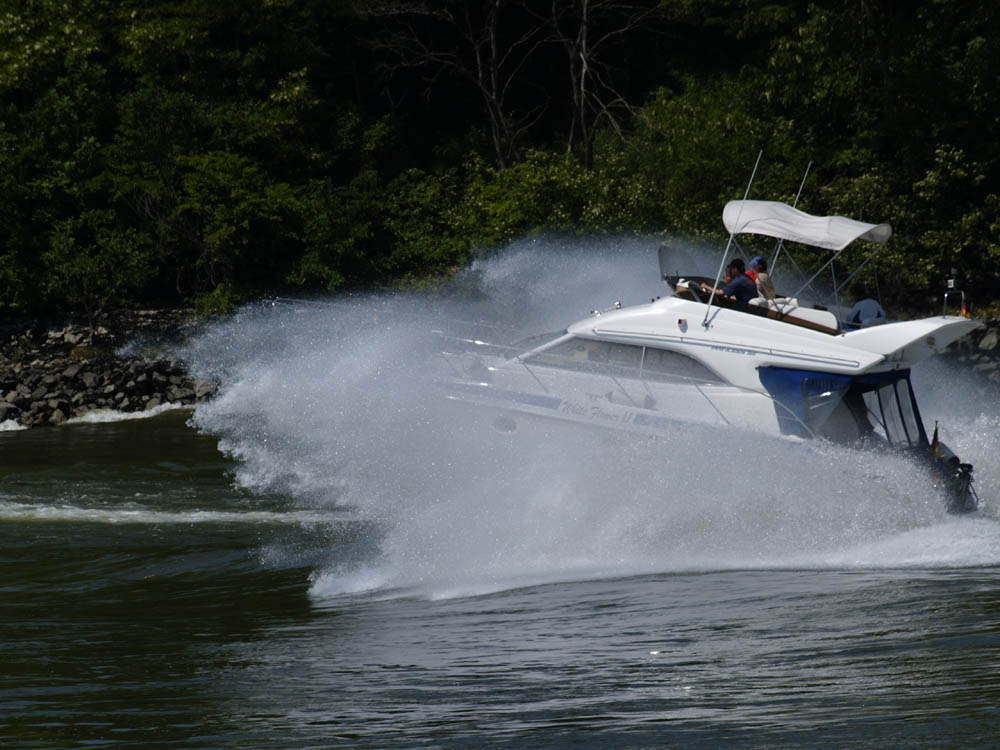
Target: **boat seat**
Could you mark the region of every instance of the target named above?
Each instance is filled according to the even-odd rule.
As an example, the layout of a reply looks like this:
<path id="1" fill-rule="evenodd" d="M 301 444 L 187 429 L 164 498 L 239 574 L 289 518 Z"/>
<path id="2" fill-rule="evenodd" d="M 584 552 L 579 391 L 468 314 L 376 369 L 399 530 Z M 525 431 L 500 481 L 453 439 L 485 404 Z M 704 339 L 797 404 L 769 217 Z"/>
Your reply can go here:
<path id="1" fill-rule="evenodd" d="M 790 298 L 786 297 L 777 297 L 771 300 L 762 297 L 758 297 L 751 300 L 750 304 L 761 306 L 766 306 L 771 308 L 777 310 L 783 306 L 787 308 L 794 308 L 798 307 L 798 299 L 794 297 Z"/>
<path id="2" fill-rule="evenodd" d="M 776 313 L 778 318 L 791 317 L 819 325 L 829 329 L 838 329 L 839 325 L 836 317 L 832 312 L 800 306 L 797 298 L 790 298 L 780 297 L 773 300 L 768 300 L 762 297 L 751 299 L 749 305 L 765 308 Z"/>

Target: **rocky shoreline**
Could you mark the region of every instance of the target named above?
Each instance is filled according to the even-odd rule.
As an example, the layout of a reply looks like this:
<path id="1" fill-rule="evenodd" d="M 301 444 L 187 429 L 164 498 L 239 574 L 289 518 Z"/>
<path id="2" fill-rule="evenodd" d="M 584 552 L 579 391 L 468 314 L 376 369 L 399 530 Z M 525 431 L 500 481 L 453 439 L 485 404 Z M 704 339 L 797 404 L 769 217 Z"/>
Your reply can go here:
<path id="1" fill-rule="evenodd" d="M 190 405 L 211 398 L 218 384 L 192 379 L 183 364 L 169 356 L 170 347 L 196 332 L 202 321 L 190 310 L 156 310 L 104 315 L 91 326 L 82 321 L 52 322 L 19 320 L 0 324 L 0 426 L 34 427 L 60 424 L 98 410 L 125 412 L 148 411 L 167 404 Z"/>

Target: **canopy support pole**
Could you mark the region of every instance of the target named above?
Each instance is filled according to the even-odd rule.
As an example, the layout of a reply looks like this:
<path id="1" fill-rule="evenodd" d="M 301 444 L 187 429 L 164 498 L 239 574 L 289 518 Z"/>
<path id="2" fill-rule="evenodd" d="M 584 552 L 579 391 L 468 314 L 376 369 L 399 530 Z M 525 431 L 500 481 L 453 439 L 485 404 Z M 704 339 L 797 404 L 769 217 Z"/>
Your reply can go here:
<path id="1" fill-rule="evenodd" d="M 708 319 L 712 305 L 726 261 L 729 251 L 734 239 L 735 232 L 730 232 L 729 238 L 720 263 L 710 297 L 706 306 L 706 312 L 702 322 L 703 327 L 708 327 Z M 737 217 L 737 226 L 742 212 L 743 207 L 748 197 L 752 185 L 764 150 L 762 148 L 759 153 L 749 181 L 741 204 L 740 211 Z"/>
<path id="2" fill-rule="evenodd" d="M 794 201 L 791 207 L 796 208 L 800 198 L 804 185 L 812 166 L 813 162 L 811 160 L 807 166 Z M 784 239 L 779 239 L 771 262 L 769 266 L 769 272 L 773 273 L 777 261 L 781 251 L 783 248 Z"/>
<path id="3" fill-rule="evenodd" d="M 835 287 L 835 293 L 839 292 L 839 290 L 844 289 L 850 282 L 875 256 L 877 251 L 873 252 L 863 261 L 858 266 L 840 285 L 839 287 Z M 876 277 L 876 287 L 877 285 L 877 275 Z"/>

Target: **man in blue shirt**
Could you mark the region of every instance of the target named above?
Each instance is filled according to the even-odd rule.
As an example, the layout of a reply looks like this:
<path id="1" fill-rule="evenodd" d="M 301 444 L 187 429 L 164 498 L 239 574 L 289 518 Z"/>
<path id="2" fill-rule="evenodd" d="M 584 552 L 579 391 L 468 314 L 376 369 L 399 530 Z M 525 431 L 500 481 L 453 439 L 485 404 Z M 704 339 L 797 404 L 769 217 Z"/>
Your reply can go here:
<path id="1" fill-rule="evenodd" d="M 715 289 L 715 294 L 724 296 L 735 301 L 741 305 L 747 305 L 750 300 L 758 296 L 755 282 L 746 274 L 744 262 L 739 258 L 734 258 L 726 268 L 723 280 L 726 285 L 721 289 Z M 712 287 L 702 282 L 701 286 L 704 291 L 712 292 Z"/>

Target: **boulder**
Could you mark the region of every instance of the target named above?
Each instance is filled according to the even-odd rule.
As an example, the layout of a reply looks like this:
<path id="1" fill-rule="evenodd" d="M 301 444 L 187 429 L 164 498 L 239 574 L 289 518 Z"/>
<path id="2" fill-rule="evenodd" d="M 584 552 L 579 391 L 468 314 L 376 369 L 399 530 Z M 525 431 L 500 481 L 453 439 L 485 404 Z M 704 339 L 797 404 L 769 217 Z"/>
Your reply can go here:
<path id="1" fill-rule="evenodd" d="M 216 391 L 216 384 L 209 381 L 201 380 L 197 380 L 194 384 L 194 390 L 196 399 L 200 400 L 213 395 Z"/>
<path id="2" fill-rule="evenodd" d="M 189 388 L 185 388 L 180 386 L 171 385 L 167 390 L 166 394 L 169 400 L 173 402 L 185 402 L 195 398 L 195 391 Z"/>
<path id="3" fill-rule="evenodd" d="M 992 351 L 997 347 L 998 341 L 998 333 L 997 329 L 989 329 L 979 342 L 979 349 L 985 351 Z"/>

